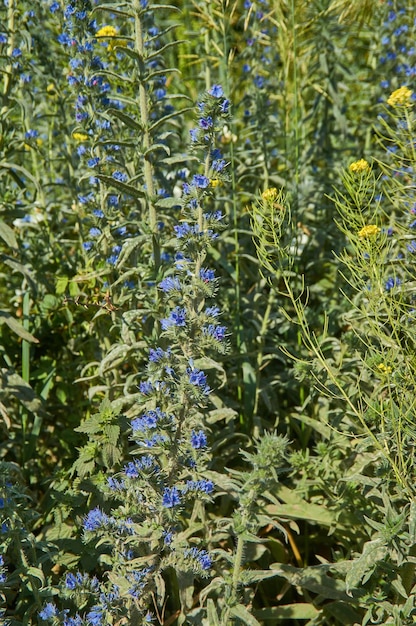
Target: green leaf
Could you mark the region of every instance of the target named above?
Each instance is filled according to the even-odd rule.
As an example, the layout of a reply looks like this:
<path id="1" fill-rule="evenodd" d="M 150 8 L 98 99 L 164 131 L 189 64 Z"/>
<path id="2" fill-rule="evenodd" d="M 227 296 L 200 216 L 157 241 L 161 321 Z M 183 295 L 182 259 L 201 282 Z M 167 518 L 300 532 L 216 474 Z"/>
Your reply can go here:
<path id="1" fill-rule="evenodd" d="M 96 178 L 97 178 L 110 187 L 114 187 L 123 193 L 125 193 L 130 196 L 138 199 L 143 197 L 145 194 L 144 189 L 139 185 L 136 187 L 132 185 L 122 182 L 113 178 L 113 177 L 101 174 L 96 174 Z"/>
<path id="2" fill-rule="evenodd" d="M 262 621 L 287 620 L 308 620 L 316 618 L 321 613 L 312 604 L 306 603 L 295 603 L 276 607 L 264 608 L 254 611 L 255 616 Z"/>
<path id="3" fill-rule="evenodd" d="M 173 197 L 166 197 L 168 198 L 163 198 L 159 200 L 155 203 L 155 206 L 162 208 L 170 208 L 176 206 L 180 206 L 181 204 L 181 200 L 177 198 Z"/>
<path id="4" fill-rule="evenodd" d="M 238 604 L 230 609 L 230 615 L 239 619 L 245 624 L 249 626 L 261 626 L 261 624 L 247 609 L 244 605 Z"/>
<path id="5" fill-rule="evenodd" d="M 269 515 L 297 520 L 298 519 L 306 520 L 318 523 L 327 526 L 332 526 L 335 521 L 335 514 L 327 509 L 324 505 L 318 505 L 308 502 L 303 499 L 293 490 L 288 488 L 281 484 L 278 484 L 273 494 L 268 493 L 264 496 L 271 500 L 278 503 L 266 506 L 266 510 Z M 279 501 L 279 500 L 283 500 L 283 504 Z"/>
<path id="6" fill-rule="evenodd" d="M 18 400 L 29 412 L 34 413 L 45 414 L 42 400 L 37 395 L 29 384 L 20 376 L 11 369 L 2 368 L 0 371 L 0 388 L 11 395 L 16 397 Z"/>
<path id="7" fill-rule="evenodd" d="M 294 586 L 300 587 L 317 594 L 322 595 L 325 599 L 342 600 L 351 602 L 351 597 L 347 595 L 347 590 L 343 581 L 328 576 L 332 566 L 326 564 L 301 568 L 278 563 L 273 563 L 270 567 L 278 573 L 278 575 L 285 579 Z"/>
<path id="8" fill-rule="evenodd" d="M 121 120 L 125 125 L 139 133 L 143 133 L 143 129 L 141 123 L 137 121 L 127 114 L 117 109 L 110 108 L 106 111 L 108 114 Z"/>
<path id="9" fill-rule="evenodd" d="M 35 578 L 39 580 L 41 584 L 41 586 L 45 586 L 46 582 L 44 575 L 41 569 L 33 567 L 28 567 L 25 572 L 29 578 Z"/>
<path id="10" fill-rule="evenodd" d="M 323 610 L 323 614 L 336 619 L 345 626 L 351 626 L 352 624 L 361 623 L 362 617 L 358 611 L 348 603 L 340 601 L 336 601 L 324 605 Z"/>
<path id="11" fill-rule="evenodd" d="M 218 616 L 215 605 L 213 599 L 209 598 L 207 601 L 207 612 L 208 624 L 211 626 L 220 626 L 219 616 Z"/>
<path id="12" fill-rule="evenodd" d="M 346 587 L 348 592 L 356 588 L 362 583 L 364 584 L 369 578 L 379 563 L 384 560 L 388 553 L 388 549 L 384 544 L 382 538 L 378 538 L 368 542 L 364 545 L 363 551 L 359 558 L 352 561 L 350 569 L 346 577 Z"/>
<path id="13" fill-rule="evenodd" d="M 57 295 L 61 295 L 61 294 L 65 293 L 69 281 L 68 277 L 64 276 L 60 276 L 56 278 L 56 285 L 55 290 Z"/>
<path id="14" fill-rule="evenodd" d="M 0 324 L 4 323 L 16 334 L 23 339 L 29 342 L 34 343 L 39 343 L 39 340 L 26 330 L 12 315 L 5 311 L 0 311 Z"/>
<path id="15" fill-rule="evenodd" d="M 0 236 L 6 243 L 8 245 L 11 247 L 16 249 L 18 247 L 16 238 L 13 231 L 4 221 L 0 220 Z"/>

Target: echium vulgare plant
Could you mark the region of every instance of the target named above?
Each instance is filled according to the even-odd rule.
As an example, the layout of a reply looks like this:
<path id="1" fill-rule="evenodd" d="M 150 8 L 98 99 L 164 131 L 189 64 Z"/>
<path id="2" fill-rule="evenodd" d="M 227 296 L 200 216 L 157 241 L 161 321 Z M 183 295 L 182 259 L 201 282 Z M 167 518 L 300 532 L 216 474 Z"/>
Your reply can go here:
<path id="1" fill-rule="evenodd" d="M 224 174 L 225 162 L 215 144 L 216 136 L 228 114 L 229 104 L 220 85 L 214 85 L 198 105 L 200 112 L 198 127 L 191 132 L 193 144 L 204 152 L 203 173 L 194 175 L 189 183 L 184 184 L 182 201 L 184 220 L 175 226 L 176 251 L 172 258 L 172 268 L 158 284 L 165 303 L 165 314 L 160 320 L 159 339 L 150 350 L 145 376 L 141 383 L 137 406 L 129 411 L 130 426 L 131 458 L 122 468 L 112 468 L 94 478 L 100 494 L 96 504 L 82 519 L 82 534 L 88 550 L 99 552 L 97 572 L 67 571 L 59 595 L 63 605 L 59 609 L 56 602 L 47 602 L 39 614 L 41 619 L 68 626 L 116 624 L 124 623 L 145 624 L 157 619 L 161 624 L 163 610 L 176 611 L 182 624 L 185 599 L 178 607 L 177 594 L 181 595 L 183 576 L 207 576 L 212 565 L 212 559 L 203 542 L 204 526 L 204 503 L 211 500 L 215 483 L 205 477 L 210 455 L 204 414 L 211 391 L 206 374 L 202 368 L 209 351 L 226 349 L 226 328 L 219 322 L 220 308 L 205 301 L 216 293 L 217 281 L 213 271 L 204 265 L 207 249 L 215 239 L 223 218 L 221 211 L 209 211 L 210 196 Z M 94 432 L 93 417 L 81 427 L 84 432 Z"/>

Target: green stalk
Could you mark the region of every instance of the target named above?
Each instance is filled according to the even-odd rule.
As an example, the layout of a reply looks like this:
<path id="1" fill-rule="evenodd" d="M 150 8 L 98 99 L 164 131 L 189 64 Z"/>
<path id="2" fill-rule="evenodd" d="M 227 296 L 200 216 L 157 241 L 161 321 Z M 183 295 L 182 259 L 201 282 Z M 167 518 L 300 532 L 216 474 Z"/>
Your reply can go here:
<path id="1" fill-rule="evenodd" d="M 143 37 L 143 31 L 141 19 L 142 10 L 140 4 L 140 0 L 132 0 L 135 24 L 135 50 L 139 56 L 139 107 L 141 122 L 143 133 L 142 137 L 144 157 L 144 179 L 147 192 L 148 212 L 149 224 L 152 235 L 152 241 L 155 269 L 156 274 L 160 265 L 160 245 L 157 224 L 157 216 L 156 207 L 154 203 L 155 195 L 155 191 L 152 165 L 149 158 L 149 153 L 152 143 L 152 139 L 149 130 L 149 109 L 144 76 L 146 75 L 145 60 L 145 56 L 146 52 Z"/>
<path id="2" fill-rule="evenodd" d="M 22 379 L 29 384 L 30 376 L 30 345 L 28 341 L 22 338 Z M 28 431 L 28 413 L 25 407 L 21 407 L 21 414 L 22 438 L 22 465 L 26 462 Z M 23 318 L 23 327 L 29 332 L 30 294 L 29 291 L 25 291 L 23 298 L 22 306 Z"/>
<path id="3" fill-rule="evenodd" d="M 15 11 L 14 0 L 8 0 L 7 13 L 7 28 L 10 35 L 8 40 L 7 53 L 8 58 L 11 58 L 12 52 L 14 48 L 15 40 Z M 8 99 L 12 84 L 13 68 L 11 62 L 6 66 L 4 74 L 3 97 L 3 105 L 0 115 L 2 118 L 7 110 Z"/>

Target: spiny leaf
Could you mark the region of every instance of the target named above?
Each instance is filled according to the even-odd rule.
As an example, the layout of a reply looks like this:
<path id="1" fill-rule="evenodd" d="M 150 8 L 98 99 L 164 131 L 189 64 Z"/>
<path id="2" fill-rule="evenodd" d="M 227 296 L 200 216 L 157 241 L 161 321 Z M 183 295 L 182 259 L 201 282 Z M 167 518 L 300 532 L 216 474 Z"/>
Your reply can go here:
<path id="1" fill-rule="evenodd" d="M 4 221 L 0 220 L 0 236 L 6 243 L 8 245 L 13 248 L 17 249 L 17 241 L 13 231 Z"/>
<path id="2" fill-rule="evenodd" d="M 105 175 L 101 174 L 97 174 L 96 177 L 100 180 L 105 183 L 109 186 L 113 186 L 120 191 L 132 197 L 137 199 L 142 198 L 145 194 L 144 189 L 140 186 L 134 187 L 134 186 L 117 180 L 110 176 Z"/>
<path id="3" fill-rule="evenodd" d="M 117 118 L 121 120 L 125 125 L 134 130 L 141 133 L 143 130 L 141 123 L 137 121 L 129 115 L 115 108 L 106 109 L 108 114 Z M 116 142 L 119 143 L 121 142 Z"/>
<path id="4" fill-rule="evenodd" d="M 254 611 L 254 615 L 259 619 L 263 621 L 267 621 L 284 620 L 307 620 L 314 619 L 321 613 L 312 604 L 306 603 L 295 603 L 291 604 L 261 609 Z"/>
<path id="5" fill-rule="evenodd" d="M 4 323 L 16 334 L 23 339 L 29 342 L 34 343 L 39 343 L 39 340 L 35 337 L 21 325 L 19 321 L 14 318 L 11 314 L 5 311 L 0 311 L 0 325 Z"/>

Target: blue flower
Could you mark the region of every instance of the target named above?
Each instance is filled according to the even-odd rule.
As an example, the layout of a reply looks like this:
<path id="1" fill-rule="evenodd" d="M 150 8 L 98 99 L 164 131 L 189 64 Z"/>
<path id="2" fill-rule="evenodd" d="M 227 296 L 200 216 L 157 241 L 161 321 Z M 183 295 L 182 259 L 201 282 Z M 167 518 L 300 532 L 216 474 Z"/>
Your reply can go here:
<path id="1" fill-rule="evenodd" d="M 185 309 L 178 306 L 171 312 L 168 318 L 161 320 L 161 325 L 163 330 L 167 330 L 169 328 L 173 326 L 182 327 L 186 326 L 186 313 Z"/>
<path id="2" fill-rule="evenodd" d="M 90 511 L 85 518 L 83 526 L 86 531 L 94 531 L 102 527 L 107 525 L 110 519 L 98 506 Z"/>
<path id="3" fill-rule="evenodd" d="M 207 438 L 205 433 L 202 429 L 197 432 L 193 429 L 190 438 L 191 444 L 194 449 L 198 449 L 205 448 L 207 445 Z"/>
<path id="4" fill-rule="evenodd" d="M 92 237 L 97 237 L 101 235 L 101 230 L 97 227 L 92 227 L 89 231 L 89 235 Z"/>
<path id="5" fill-rule="evenodd" d="M 214 490 L 214 483 L 210 480 L 188 480 L 186 484 L 185 491 L 199 491 L 206 494 L 211 494 Z"/>
<path id="6" fill-rule="evenodd" d="M 104 615 L 104 611 L 103 607 L 96 605 L 88 612 L 86 616 L 87 622 L 89 624 L 92 626 L 102 626 L 103 622 Z"/>
<path id="7" fill-rule="evenodd" d="M 149 361 L 152 362 L 156 363 L 166 356 L 167 356 L 164 350 L 160 347 L 159 347 L 155 349 L 150 349 L 149 356 Z"/>
<path id="8" fill-rule="evenodd" d="M 162 505 L 166 508 L 172 508 L 180 504 L 180 497 L 178 489 L 175 487 L 170 488 L 166 487 L 164 491 L 162 499 Z"/>
<path id="9" fill-rule="evenodd" d="M 116 180 L 117 180 L 121 182 L 125 182 L 128 180 L 128 176 L 124 173 L 117 170 L 112 173 L 112 177 Z"/>
<path id="10" fill-rule="evenodd" d="M 202 330 L 203 330 L 203 334 L 207 335 L 211 337 L 212 337 L 218 341 L 223 341 L 226 335 L 227 328 L 224 326 L 217 326 L 213 324 L 209 324 L 208 326 L 204 326 Z"/>
<path id="11" fill-rule="evenodd" d="M 167 277 L 162 280 L 159 284 L 159 288 L 166 293 L 167 293 L 171 291 L 176 290 L 180 291 L 181 287 L 181 285 L 180 281 L 178 277 L 174 276 L 175 277 Z"/>
<path id="12" fill-rule="evenodd" d="M 212 127 L 213 125 L 213 120 L 211 116 L 207 116 L 206 118 L 202 118 L 199 120 L 199 124 L 202 129 L 206 130 Z"/>
<path id="13" fill-rule="evenodd" d="M 200 563 L 201 567 L 203 570 L 207 570 L 211 568 L 212 564 L 212 560 L 207 551 L 201 550 L 197 558 Z"/>
<path id="14" fill-rule="evenodd" d="M 202 268 L 199 273 L 200 277 L 205 283 L 211 282 L 216 279 L 215 278 L 215 274 L 214 270 L 213 270 Z"/>
<path id="15" fill-rule="evenodd" d="M 96 167 L 99 163 L 100 162 L 100 158 L 98 157 L 92 157 L 94 158 L 90 158 L 87 162 L 87 166 L 91 168 L 92 168 Z"/>
<path id="16" fill-rule="evenodd" d="M 205 310 L 205 314 L 209 317 L 218 317 L 219 313 L 220 315 L 220 311 L 219 307 L 215 306 L 211 306 L 213 307 L 207 307 Z"/>
<path id="17" fill-rule="evenodd" d="M 198 188 L 207 188 L 209 185 L 209 178 L 206 177 L 202 175 L 193 175 L 192 181 L 192 185 Z"/>
<path id="18" fill-rule="evenodd" d="M 187 372 L 189 379 L 190 384 L 195 386 L 201 388 L 205 394 L 208 394 L 210 391 L 209 387 L 206 385 L 207 377 L 203 371 L 198 369 L 191 366 L 187 368 Z"/>
<path id="19" fill-rule="evenodd" d="M 48 620 L 56 615 L 57 612 L 56 607 L 53 603 L 47 603 L 43 610 L 39 612 L 39 615 L 40 619 L 44 620 Z"/>
<path id="20" fill-rule="evenodd" d="M 389 277 L 386 282 L 385 285 L 385 290 L 388 292 L 392 289 L 397 286 L 400 286 L 402 281 L 398 278 Z"/>
<path id="21" fill-rule="evenodd" d="M 224 94 L 223 89 L 221 85 L 215 84 L 217 85 L 213 85 L 211 89 L 207 92 L 214 97 L 219 98 L 224 96 Z"/>
<path id="22" fill-rule="evenodd" d="M 38 137 L 39 136 L 39 132 L 37 130 L 33 129 L 29 129 L 29 130 L 25 132 L 25 139 L 33 139 Z"/>

